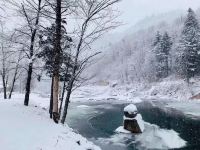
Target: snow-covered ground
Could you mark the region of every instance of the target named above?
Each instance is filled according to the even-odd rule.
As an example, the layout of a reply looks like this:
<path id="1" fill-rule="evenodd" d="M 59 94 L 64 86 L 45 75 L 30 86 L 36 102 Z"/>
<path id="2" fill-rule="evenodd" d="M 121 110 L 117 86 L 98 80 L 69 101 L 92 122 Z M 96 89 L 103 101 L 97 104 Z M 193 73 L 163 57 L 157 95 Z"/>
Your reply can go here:
<path id="1" fill-rule="evenodd" d="M 99 85 L 97 84 L 85 86 L 81 87 L 75 91 L 74 92 L 72 97 L 73 101 L 89 101 L 87 100 L 94 101 L 116 101 L 114 100 L 123 101 L 136 102 L 141 102 L 141 99 L 150 100 L 154 99 L 163 100 L 185 101 L 189 100 L 191 97 L 200 93 L 200 81 L 198 78 L 194 79 L 191 80 L 191 83 L 188 87 L 188 84 L 182 79 L 173 77 L 169 77 L 159 82 L 148 83 L 144 84 L 140 84 L 136 83 L 127 85 L 121 85 L 117 83 L 112 83 L 112 82 L 107 85 Z"/>
<path id="2" fill-rule="evenodd" d="M 0 127 L 0 149 L 5 150 L 67 150 L 100 150 L 100 148 L 96 146 L 92 143 L 88 141 L 80 135 L 73 132 L 73 130 L 66 125 L 64 126 L 59 124 L 55 124 L 51 119 L 50 121 L 48 114 L 47 109 L 49 101 L 47 98 L 42 98 L 37 95 L 33 94 L 31 96 L 30 102 L 30 106 L 28 107 L 23 106 L 23 101 L 24 95 L 17 94 L 10 100 L 6 100 L 0 99 L 0 116 L 1 120 Z"/>
<path id="3" fill-rule="evenodd" d="M 107 86 L 95 85 L 87 85 L 89 86 L 84 86 L 79 88 L 75 91 L 73 92 L 71 100 L 74 102 L 82 102 L 95 101 L 112 102 L 121 102 L 119 101 L 126 102 L 130 102 L 137 103 L 142 102 L 140 98 L 136 96 L 136 97 L 133 96 L 131 92 L 131 87 L 124 86 L 116 87 Z"/>

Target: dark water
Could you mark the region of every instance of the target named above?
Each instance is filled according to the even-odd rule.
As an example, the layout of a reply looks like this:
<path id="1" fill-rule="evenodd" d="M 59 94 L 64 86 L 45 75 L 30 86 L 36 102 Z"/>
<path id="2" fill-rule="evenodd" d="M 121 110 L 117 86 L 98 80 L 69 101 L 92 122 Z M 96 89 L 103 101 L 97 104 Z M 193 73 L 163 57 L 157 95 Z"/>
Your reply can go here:
<path id="1" fill-rule="evenodd" d="M 123 108 L 128 104 L 105 104 L 101 103 L 97 104 L 88 104 L 83 104 L 91 107 L 85 108 L 76 106 L 82 104 L 71 104 L 71 110 L 68 117 L 68 122 L 69 126 L 82 135 L 92 141 L 97 145 L 98 145 L 104 150 L 133 150 L 142 149 L 139 142 L 134 142 L 135 138 L 133 135 L 130 135 L 122 138 L 120 142 L 124 145 L 118 144 L 119 141 L 111 140 L 109 142 L 109 139 L 116 135 L 115 129 L 122 125 L 123 119 Z M 184 115 L 180 112 L 173 109 L 163 109 L 162 104 L 157 104 L 155 101 L 153 105 L 151 103 L 146 102 L 137 104 L 138 109 L 142 116 L 144 121 L 158 126 L 163 129 L 172 129 L 177 132 L 178 132 L 180 137 L 187 142 L 187 146 L 183 148 L 178 148 L 181 150 L 200 150 L 200 120 L 190 117 Z M 143 149 L 148 149 L 147 147 Z"/>

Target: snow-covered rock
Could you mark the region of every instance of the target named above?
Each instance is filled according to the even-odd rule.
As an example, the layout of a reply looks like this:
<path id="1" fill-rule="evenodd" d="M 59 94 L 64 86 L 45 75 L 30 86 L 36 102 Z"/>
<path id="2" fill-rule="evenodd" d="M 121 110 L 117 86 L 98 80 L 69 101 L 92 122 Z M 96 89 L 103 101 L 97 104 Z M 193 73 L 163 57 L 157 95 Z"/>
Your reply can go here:
<path id="1" fill-rule="evenodd" d="M 130 114 L 136 113 L 137 111 L 137 107 L 133 104 L 131 104 L 129 105 L 124 108 L 124 112 L 128 112 Z"/>
<path id="2" fill-rule="evenodd" d="M 140 113 L 139 115 L 138 112 L 137 107 L 133 104 L 131 104 L 127 106 L 124 109 L 124 118 L 123 116 L 124 122 L 124 129 L 125 129 L 134 133 L 142 133 L 144 130 L 144 122 Z"/>
<path id="3" fill-rule="evenodd" d="M 141 131 L 142 132 L 143 132 L 145 128 L 144 127 L 144 120 L 142 118 L 141 114 L 136 114 L 138 115 L 134 118 L 129 118 L 125 116 L 123 117 L 124 121 L 127 120 L 136 120 L 139 127 Z"/>
<path id="4" fill-rule="evenodd" d="M 136 119 L 138 124 L 139 124 L 140 130 L 143 132 L 145 128 L 144 127 L 144 122 L 142 118 L 141 114 L 136 114 L 138 115 L 134 118 Z"/>

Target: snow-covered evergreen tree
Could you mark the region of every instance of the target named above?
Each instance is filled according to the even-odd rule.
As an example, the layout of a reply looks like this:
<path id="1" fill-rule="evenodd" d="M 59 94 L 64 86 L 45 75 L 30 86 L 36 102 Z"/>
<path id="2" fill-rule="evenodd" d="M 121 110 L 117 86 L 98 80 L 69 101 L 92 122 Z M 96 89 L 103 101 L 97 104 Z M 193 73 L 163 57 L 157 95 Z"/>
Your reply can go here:
<path id="1" fill-rule="evenodd" d="M 153 43 L 153 47 L 159 46 L 160 42 L 162 38 L 162 36 L 159 31 L 156 33 L 156 35 L 155 39 Z"/>
<path id="2" fill-rule="evenodd" d="M 44 68 L 47 72 L 47 75 L 51 77 L 52 78 L 51 89 L 50 105 L 49 110 L 50 116 L 52 119 L 53 109 L 53 86 L 54 82 L 53 79 L 55 64 L 54 59 L 55 61 L 55 55 L 54 44 L 56 31 L 56 27 L 55 24 L 52 24 L 52 26 L 45 29 L 46 30 L 40 31 L 40 43 L 41 51 L 37 56 L 43 60 L 44 62 Z M 65 26 L 62 26 L 61 31 L 62 31 L 60 45 L 61 43 L 61 49 L 59 57 L 59 62 L 60 60 L 59 67 L 59 81 L 63 82 L 61 101 L 60 105 L 59 114 L 61 113 L 61 110 L 63 102 L 64 95 L 68 85 L 68 83 L 71 77 L 73 65 L 74 61 L 73 63 L 71 56 L 72 38 L 69 36 L 68 35 L 64 27 Z"/>
<path id="3" fill-rule="evenodd" d="M 47 29 L 40 32 L 40 45 L 42 50 L 41 51 L 38 55 L 39 58 L 42 58 L 45 63 L 44 68 L 47 72 L 47 75 L 52 76 L 54 68 L 54 53 L 53 44 L 55 32 L 55 24 L 52 24 L 52 26 L 47 28 Z M 64 27 L 62 28 L 62 32 L 61 47 L 62 49 L 60 57 L 60 62 L 61 60 L 60 67 L 60 80 L 64 82 L 65 76 L 71 76 L 69 75 L 70 69 L 68 68 L 72 68 L 72 63 L 73 63 L 70 57 L 70 49 L 72 45 L 72 38 L 68 36 L 66 32 Z M 65 71 L 68 70 L 68 72 Z"/>
<path id="4" fill-rule="evenodd" d="M 189 8 L 187 17 L 185 21 L 180 42 L 180 45 L 181 49 L 183 52 L 181 57 L 182 57 L 183 70 L 184 74 L 186 76 L 188 83 L 189 81 L 189 79 L 197 74 L 199 69 L 198 68 L 199 63 L 200 41 L 200 31 L 199 24 L 194 12 L 191 8 Z"/>
<path id="5" fill-rule="evenodd" d="M 165 32 L 162 38 L 161 43 L 162 51 L 163 57 L 162 55 L 164 65 L 163 72 L 163 77 L 167 77 L 169 74 L 170 67 L 169 66 L 169 57 L 170 51 L 172 47 L 172 43 L 171 38 L 168 34 L 169 33 Z"/>
<path id="6" fill-rule="evenodd" d="M 156 56 L 155 59 L 156 57 L 156 75 L 158 79 L 167 77 L 169 74 L 169 53 L 171 49 L 172 45 L 171 39 L 166 31 L 163 36 L 158 32 L 157 32 L 155 40 L 153 44 L 154 52 Z"/>
<path id="7" fill-rule="evenodd" d="M 156 76 L 158 79 L 162 77 L 162 65 L 161 60 L 162 60 L 161 56 L 162 56 L 161 52 L 162 52 L 161 48 L 161 44 L 162 34 L 161 36 L 160 32 L 157 32 L 155 39 L 153 43 L 153 50 L 155 54 L 156 64 Z"/>

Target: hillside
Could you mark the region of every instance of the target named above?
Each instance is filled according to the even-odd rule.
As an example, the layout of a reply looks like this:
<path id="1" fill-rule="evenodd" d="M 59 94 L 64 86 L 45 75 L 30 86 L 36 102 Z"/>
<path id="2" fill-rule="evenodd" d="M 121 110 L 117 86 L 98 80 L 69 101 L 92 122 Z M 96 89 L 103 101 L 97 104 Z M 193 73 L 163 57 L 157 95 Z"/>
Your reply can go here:
<path id="1" fill-rule="evenodd" d="M 96 75 L 94 81 L 110 81 L 108 80 L 114 81 L 118 80 L 118 82 L 122 83 L 141 83 L 141 82 L 145 83 L 155 81 L 154 76 L 155 69 L 154 64 L 154 54 L 152 50 L 152 44 L 157 31 L 161 33 L 168 32 L 171 37 L 173 44 L 172 49 L 170 53 L 171 58 L 170 63 L 172 70 L 173 75 L 178 78 L 175 73 L 175 61 L 177 53 L 177 47 L 180 39 L 180 35 L 184 24 L 185 18 L 187 12 L 179 11 L 175 11 L 155 16 L 148 17 L 142 20 L 135 25 L 124 33 L 121 34 L 121 38 L 119 35 L 118 41 L 114 43 L 111 43 L 101 51 L 105 52 L 100 56 L 100 61 L 95 64 L 92 69 L 92 73 Z M 196 12 L 198 19 L 200 14 L 198 9 Z"/>

